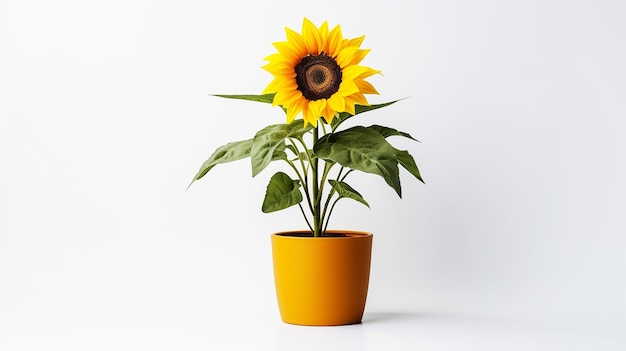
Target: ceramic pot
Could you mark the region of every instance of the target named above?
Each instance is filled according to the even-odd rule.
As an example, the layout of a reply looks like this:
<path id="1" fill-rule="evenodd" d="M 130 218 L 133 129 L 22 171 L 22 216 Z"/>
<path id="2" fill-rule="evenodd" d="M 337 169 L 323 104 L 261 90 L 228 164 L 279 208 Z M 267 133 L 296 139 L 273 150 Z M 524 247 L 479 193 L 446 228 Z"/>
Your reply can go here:
<path id="1" fill-rule="evenodd" d="M 300 325 L 321 326 L 341 325 L 359 323 L 363 315 L 368 289 L 373 235 L 371 233 L 342 230 L 328 231 L 329 237 L 312 237 L 310 231 L 296 231 L 275 233 L 271 235 L 276 292 L 282 320 L 287 323 Z"/>

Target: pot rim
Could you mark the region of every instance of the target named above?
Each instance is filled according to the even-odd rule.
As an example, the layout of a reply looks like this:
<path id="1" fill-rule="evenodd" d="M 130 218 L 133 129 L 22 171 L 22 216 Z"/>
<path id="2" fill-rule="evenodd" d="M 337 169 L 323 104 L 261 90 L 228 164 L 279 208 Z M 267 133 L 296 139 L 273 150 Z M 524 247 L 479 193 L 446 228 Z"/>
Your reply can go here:
<path id="1" fill-rule="evenodd" d="M 319 237 L 308 236 L 288 235 L 291 234 L 307 234 L 312 232 L 309 230 L 292 230 L 276 232 L 271 234 L 271 237 L 275 237 L 286 238 L 296 240 L 308 240 L 312 239 L 317 240 L 334 240 L 362 238 L 373 237 L 373 233 L 364 231 L 354 230 L 332 229 L 334 230 L 327 230 L 326 233 L 339 234 L 345 234 L 345 237 L 323 237 L 325 236 Z"/>

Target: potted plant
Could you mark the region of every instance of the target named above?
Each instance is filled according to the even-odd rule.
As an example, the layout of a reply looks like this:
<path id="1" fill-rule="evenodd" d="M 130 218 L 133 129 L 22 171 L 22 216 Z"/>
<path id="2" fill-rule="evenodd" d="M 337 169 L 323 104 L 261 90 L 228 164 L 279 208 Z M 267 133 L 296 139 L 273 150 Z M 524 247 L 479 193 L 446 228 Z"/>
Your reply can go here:
<path id="1" fill-rule="evenodd" d="M 286 114 L 286 123 L 269 125 L 256 133 L 253 138 L 229 143 L 218 148 L 202 165 L 192 181 L 199 180 L 218 164 L 250 158 L 253 176 L 259 175 L 271 162 L 285 162 L 290 173 L 278 172 L 271 176 L 262 205 L 262 211 L 268 213 L 298 206 L 307 225 L 307 230 L 280 232 L 271 235 L 276 290 L 281 317 L 287 323 L 305 325 L 341 325 L 361 322 L 368 288 L 372 238 L 372 233 L 346 230 L 329 230 L 329 221 L 336 204 L 340 199 L 351 199 L 370 207 L 363 196 L 345 181 L 352 172 L 357 171 L 379 175 L 401 197 L 399 166 L 403 168 L 419 180 L 423 181 L 416 163 L 408 151 L 395 148 L 387 139 L 395 135 L 415 140 L 407 133 L 379 125 L 346 127 L 346 123 L 359 114 L 391 105 L 398 100 L 370 106 L 364 94 L 379 94 L 366 79 L 381 72 L 359 64 L 369 51 L 359 47 L 365 38 L 345 39 L 338 25 L 330 30 L 326 22 L 317 27 L 305 17 L 300 34 L 286 27 L 286 41 L 273 43 L 278 52 L 267 57 L 268 64 L 262 67 L 275 77 L 260 95 L 215 95 L 220 97 L 253 101 L 280 106 Z"/>

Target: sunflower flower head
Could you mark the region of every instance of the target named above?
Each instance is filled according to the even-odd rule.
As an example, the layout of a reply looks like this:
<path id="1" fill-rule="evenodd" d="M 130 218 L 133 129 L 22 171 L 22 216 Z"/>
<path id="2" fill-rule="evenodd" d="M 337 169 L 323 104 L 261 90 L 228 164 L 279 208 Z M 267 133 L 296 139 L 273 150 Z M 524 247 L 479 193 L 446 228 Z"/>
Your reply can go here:
<path id="1" fill-rule="evenodd" d="M 378 94 L 375 88 L 364 79 L 381 72 L 359 64 L 370 50 L 360 49 L 364 36 L 353 39 L 343 38 L 339 24 L 329 31 L 327 21 L 318 28 L 306 17 L 303 22 L 301 34 L 286 27 L 286 41 L 272 43 L 278 51 L 264 59 L 270 63 L 262 67 L 275 77 L 266 88 L 262 94 L 274 93 L 273 106 L 282 106 L 286 111 L 288 124 L 301 114 L 305 124 L 317 125 L 317 121 L 321 116 L 329 124 L 337 113 L 345 112 L 355 115 L 355 104 L 370 105 L 363 94 Z"/>

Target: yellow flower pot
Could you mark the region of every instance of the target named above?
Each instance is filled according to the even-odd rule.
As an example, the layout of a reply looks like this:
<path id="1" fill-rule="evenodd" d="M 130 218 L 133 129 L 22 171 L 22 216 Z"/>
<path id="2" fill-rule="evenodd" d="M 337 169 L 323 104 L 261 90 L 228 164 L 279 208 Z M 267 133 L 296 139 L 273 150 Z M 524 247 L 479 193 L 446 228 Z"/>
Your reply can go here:
<path id="1" fill-rule="evenodd" d="M 363 315 L 368 290 L 372 243 L 373 236 L 371 233 L 351 231 L 326 231 L 332 237 L 310 237 L 310 231 L 295 231 L 271 234 L 275 283 L 279 309 L 283 321 L 290 324 L 317 326 L 327 326 L 359 323 Z"/>

